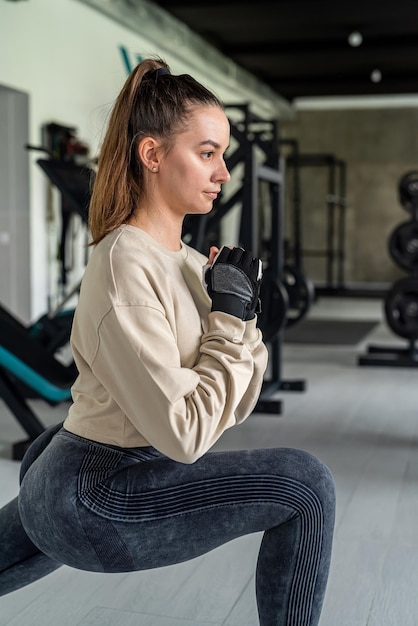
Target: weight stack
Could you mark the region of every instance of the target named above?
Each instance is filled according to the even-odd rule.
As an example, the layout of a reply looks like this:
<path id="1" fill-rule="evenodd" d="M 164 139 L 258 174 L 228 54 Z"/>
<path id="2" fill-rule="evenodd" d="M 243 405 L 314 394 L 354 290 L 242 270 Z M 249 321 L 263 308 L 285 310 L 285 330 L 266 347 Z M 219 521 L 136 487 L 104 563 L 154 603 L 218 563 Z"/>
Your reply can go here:
<path id="1" fill-rule="evenodd" d="M 418 171 L 409 171 L 400 178 L 398 185 L 398 191 L 399 201 L 404 210 L 410 215 L 409 219 L 399 224 L 390 235 L 388 242 L 389 254 L 398 267 L 409 274 L 395 282 L 388 291 L 384 300 L 384 311 L 387 323 L 392 332 L 408 342 L 405 348 L 392 348 L 385 346 L 369 346 L 367 355 L 360 356 L 358 365 L 418 367 L 418 352 L 416 346 L 418 339 Z"/>

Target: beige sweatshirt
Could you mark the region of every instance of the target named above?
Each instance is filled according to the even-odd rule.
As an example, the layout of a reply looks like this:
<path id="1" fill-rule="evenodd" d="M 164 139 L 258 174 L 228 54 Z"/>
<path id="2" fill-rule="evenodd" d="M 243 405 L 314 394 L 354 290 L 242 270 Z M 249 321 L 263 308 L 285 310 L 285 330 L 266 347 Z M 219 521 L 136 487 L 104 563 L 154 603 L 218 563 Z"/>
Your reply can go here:
<path id="1" fill-rule="evenodd" d="M 207 259 L 186 244 L 177 252 L 165 249 L 145 232 L 133 226 L 124 225 L 104 238 L 94 249 L 84 275 L 72 330 L 71 344 L 79 375 L 72 388 L 73 403 L 63 426 L 70 432 L 89 439 L 122 447 L 153 446 L 171 458 L 184 463 L 192 463 L 210 449 L 226 429 L 245 420 L 254 408 L 260 392 L 267 361 L 267 352 L 255 320 L 244 322 L 223 312 L 210 312 L 210 299 L 202 285 L 202 267 Z"/>

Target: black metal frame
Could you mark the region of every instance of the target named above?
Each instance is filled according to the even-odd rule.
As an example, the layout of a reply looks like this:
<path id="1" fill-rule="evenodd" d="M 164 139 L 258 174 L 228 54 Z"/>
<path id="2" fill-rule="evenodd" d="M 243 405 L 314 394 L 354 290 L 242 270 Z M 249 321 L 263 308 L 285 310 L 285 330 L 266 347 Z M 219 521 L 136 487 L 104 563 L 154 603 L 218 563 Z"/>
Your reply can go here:
<path id="1" fill-rule="evenodd" d="M 297 140 L 287 139 L 281 139 L 279 144 L 291 146 L 291 154 L 286 157 L 286 167 L 293 168 L 294 172 L 293 225 L 293 244 L 292 248 L 293 262 L 298 268 L 302 268 L 304 257 L 326 257 L 326 281 L 325 286 L 315 286 L 317 293 L 331 292 L 345 289 L 344 265 L 345 261 L 346 169 L 346 162 L 331 154 L 311 153 L 300 153 Z M 303 249 L 301 231 L 302 227 L 300 178 L 299 174 L 302 167 L 326 167 L 328 171 L 328 192 L 326 197 L 327 227 L 326 246 L 324 250 L 311 250 Z"/>
<path id="2" fill-rule="evenodd" d="M 413 368 L 418 367 L 418 350 L 416 344 L 416 342 L 411 340 L 407 348 L 384 346 L 378 346 L 372 345 L 367 348 L 367 353 L 358 357 L 358 365 L 363 366 L 399 367 L 406 367 Z"/>
<path id="3" fill-rule="evenodd" d="M 251 113 L 247 105 L 230 105 L 225 109 L 239 109 L 244 119 L 240 122 L 231 121 L 231 136 L 238 141 L 238 146 L 234 152 L 227 160 L 227 166 L 230 172 L 240 164 L 245 168 L 241 187 L 229 198 L 223 202 L 222 194 L 212 213 L 205 216 L 192 217 L 187 224 L 188 243 L 204 253 L 213 244 L 217 244 L 219 240 L 219 228 L 221 220 L 238 202 L 242 204 L 239 241 L 244 248 L 252 250 L 255 255 L 262 256 L 259 223 L 259 201 L 258 194 L 260 180 L 268 183 L 271 202 L 271 227 L 272 239 L 269 251 L 268 267 L 280 283 L 282 277 L 284 260 L 283 247 L 283 169 L 278 147 L 278 122 L 263 120 Z M 281 413 L 282 405 L 281 401 L 270 397 L 278 391 L 305 391 L 306 385 L 304 380 L 283 381 L 281 375 L 282 347 L 282 330 L 269 343 L 271 354 L 271 377 L 264 380 L 262 390 L 254 412 L 274 414 Z M 261 151 L 265 160 L 261 164 L 257 155 Z"/>

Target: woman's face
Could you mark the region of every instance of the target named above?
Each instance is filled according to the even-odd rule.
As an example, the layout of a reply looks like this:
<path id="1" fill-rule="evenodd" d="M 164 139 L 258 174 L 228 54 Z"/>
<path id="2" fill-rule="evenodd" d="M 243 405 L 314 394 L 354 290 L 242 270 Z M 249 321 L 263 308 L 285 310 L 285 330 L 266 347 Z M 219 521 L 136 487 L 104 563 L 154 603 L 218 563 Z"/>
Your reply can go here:
<path id="1" fill-rule="evenodd" d="M 191 112 L 186 129 L 177 135 L 172 146 L 166 155 L 161 159 L 156 182 L 156 189 L 159 199 L 168 210 L 183 218 L 187 214 L 206 214 L 212 209 L 213 203 L 221 189 L 221 185 L 229 180 L 230 176 L 224 160 L 224 154 L 229 144 L 230 134 L 230 125 L 225 113 L 219 108 L 215 106 L 194 106 Z"/>

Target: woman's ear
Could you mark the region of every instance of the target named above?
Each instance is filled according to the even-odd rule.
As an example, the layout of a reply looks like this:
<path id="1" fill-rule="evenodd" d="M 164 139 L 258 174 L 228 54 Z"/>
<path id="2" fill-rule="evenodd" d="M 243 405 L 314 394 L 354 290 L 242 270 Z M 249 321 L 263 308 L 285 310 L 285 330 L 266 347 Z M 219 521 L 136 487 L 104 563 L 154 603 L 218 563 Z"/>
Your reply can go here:
<path id="1" fill-rule="evenodd" d="M 159 142 L 152 137 L 148 136 L 143 138 L 138 145 L 138 155 L 141 161 L 142 165 L 150 171 L 156 173 L 159 169 L 160 159 L 158 155 Z"/>

